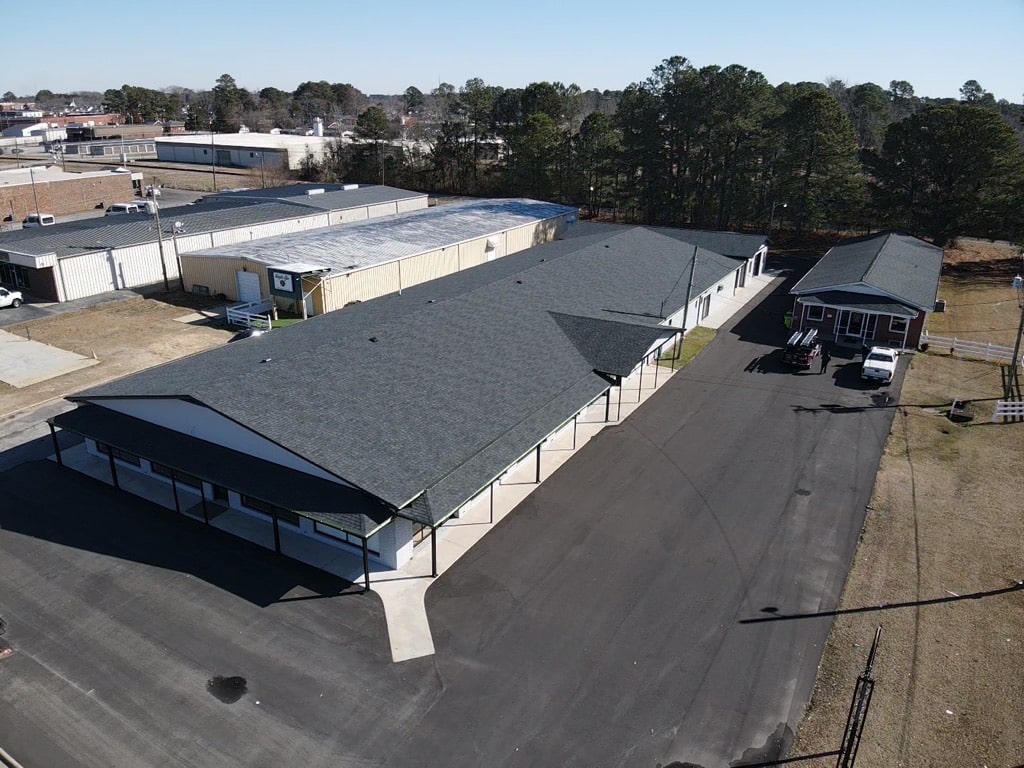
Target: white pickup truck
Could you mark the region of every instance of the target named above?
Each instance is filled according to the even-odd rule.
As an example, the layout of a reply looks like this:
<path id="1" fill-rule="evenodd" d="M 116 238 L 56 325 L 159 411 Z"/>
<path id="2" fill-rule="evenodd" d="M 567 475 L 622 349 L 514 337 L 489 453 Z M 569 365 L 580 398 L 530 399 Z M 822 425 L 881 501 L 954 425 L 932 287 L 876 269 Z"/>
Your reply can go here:
<path id="1" fill-rule="evenodd" d="M 21 292 L 16 290 L 12 291 L 2 287 L 0 287 L 0 307 L 4 307 L 9 306 L 15 308 L 19 307 L 23 302 L 23 297 Z"/>
<path id="2" fill-rule="evenodd" d="M 878 382 L 887 384 L 891 382 L 895 373 L 899 351 L 888 347 L 872 347 L 863 360 L 861 375 L 861 380 Z"/>

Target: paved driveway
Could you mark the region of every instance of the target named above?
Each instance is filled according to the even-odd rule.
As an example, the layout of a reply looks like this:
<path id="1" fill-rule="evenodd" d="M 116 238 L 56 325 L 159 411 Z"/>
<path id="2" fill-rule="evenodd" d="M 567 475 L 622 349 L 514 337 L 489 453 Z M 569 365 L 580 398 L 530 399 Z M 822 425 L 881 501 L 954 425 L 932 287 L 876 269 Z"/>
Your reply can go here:
<path id="1" fill-rule="evenodd" d="M 885 395 L 858 385 L 855 361 L 835 357 L 829 376 L 784 373 L 776 363 L 784 298 L 775 297 L 754 308 L 620 427 L 604 431 L 427 591 L 437 656 L 392 665 L 382 611 L 376 596 L 355 594 L 343 582 L 44 462 L 25 464 L 0 475 L 0 610 L 14 653 L 0 661 L 0 744 L 27 766 L 491 766 L 650 766 L 683 760 L 711 768 L 741 757 L 773 755 L 803 712 L 831 618 L 785 620 L 785 615 L 833 608 L 851 557 L 891 417 Z"/>
<path id="2" fill-rule="evenodd" d="M 723 333 L 705 352 L 620 427 L 603 432 L 426 593 L 444 692 L 402 748 L 400 765 L 417 765 L 417 755 L 444 754 L 447 766 L 511 765 L 650 766 L 680 761 L 711 768 L 739 759 L 771 759 L 787 744 L 807 702 L 831 617 L 786 620 L 784 616 L 834 609 L 856 543 L 892 415 L 884 394 L 859 386 L 856 360 L 837 355 L 828 374 L 793 374 L 780 367 L 775 346 L 785 340 L 780 318 L 790 299 L 776 293 Z"/>

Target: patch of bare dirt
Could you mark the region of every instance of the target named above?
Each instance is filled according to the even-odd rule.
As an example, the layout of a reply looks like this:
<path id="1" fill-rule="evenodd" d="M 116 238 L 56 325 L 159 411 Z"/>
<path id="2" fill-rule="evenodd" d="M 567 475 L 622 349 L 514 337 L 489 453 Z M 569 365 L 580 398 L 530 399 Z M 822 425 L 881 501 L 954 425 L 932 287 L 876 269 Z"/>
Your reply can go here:
<path id="1" fill-rule="evenodd" d="M 145 298 L 140 296 L 79 311 L 62 314 L 9 328 L 8 332 L 31 335 L 31 339 L 100 360 L 99 364 L 23 388 L 0 384 L 0 414 L 7 414 L 166 362 L 225 343 L 233 333 L 219 324 L 187 323 L 177 320 L 210 305 L 209 301 L 200 300 L 184 294 Z"/>
<path id="2" fill-rule="evenodd" d="M 874 670 L 877 682 L 857 762 L 858 766 L 1018 766 L 1024 763 L 1024 730 L 1018 713 L 1024 685 L 1024 520 L 1020 510 L 1024 489 L 1024 424 L 991 424 L 992 402 L 1002 391 L 998 365 L 937 354 L 917 354 L 911 362 L 880 468 L 860 543 L 821 664 L 814 696 L 789 755 L 809 754 L 838 749 L 856 677 L 862 670 L 876 625 L 884 630 Z M 987 334 L 1003 322 L 1003 313 L 1017 307 L 1002 307 L 1001 286 L 980 286 L 964 278 L 961 290 L 951 293 L 946 315 Z M 973 421 L 955 424 L 946 417 L 952 399 L 972 400 Z M 956 256 L 997 262 L 993 249 L 970 245 Z"/>

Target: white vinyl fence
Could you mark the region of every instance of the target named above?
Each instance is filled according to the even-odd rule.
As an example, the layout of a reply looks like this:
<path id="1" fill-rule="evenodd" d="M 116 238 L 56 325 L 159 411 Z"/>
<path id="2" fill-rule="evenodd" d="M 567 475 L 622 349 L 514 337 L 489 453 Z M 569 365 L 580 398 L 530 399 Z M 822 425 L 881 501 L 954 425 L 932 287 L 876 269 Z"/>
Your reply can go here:
<path id="1" fill-rule="evenodd" d="M 251 302 L 232 306 L 227 309 L 227 320 L 230 325 L 267 330 L 271 330 L 271 319 L 270 314 L 272 303 L 268 300 L 261 302 Z"/>
<path id="2" fill-rule="evenodd" d="M 990 361 L 1010 362 L 1013 354 L 1013 347 L 998 345 L 990 343 L 961 339 L 954 337 L 935 336 L 923 331 L 920 342 L 922 347 L 926 344 L 938 350 L 949 350 L 951 354 Z"/>

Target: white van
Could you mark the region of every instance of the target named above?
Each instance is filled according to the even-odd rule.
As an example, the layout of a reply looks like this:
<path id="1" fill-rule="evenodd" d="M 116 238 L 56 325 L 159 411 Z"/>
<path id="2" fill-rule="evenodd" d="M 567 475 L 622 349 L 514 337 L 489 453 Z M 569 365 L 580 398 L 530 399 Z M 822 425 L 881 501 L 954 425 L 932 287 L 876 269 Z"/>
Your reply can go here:
<path id="1" fill-rule="evenodd" d="M 105 212 L 106 217 L 107 216 L 127 214 L 140 212 L 142 209 L 140 205 L 136 203 L 115 203 L 108 207 Z"/>
<path id="2" fill-rule="evenodd" d="M 22 222 L 23 228 L 28 228 L 50 226 L 56 224 L 55 216 L 51 214 L 33 213 L 29 213 Z"/>

